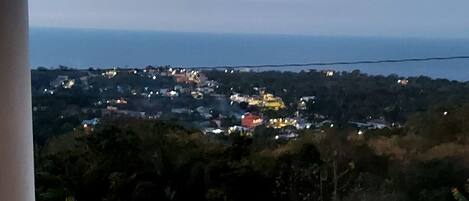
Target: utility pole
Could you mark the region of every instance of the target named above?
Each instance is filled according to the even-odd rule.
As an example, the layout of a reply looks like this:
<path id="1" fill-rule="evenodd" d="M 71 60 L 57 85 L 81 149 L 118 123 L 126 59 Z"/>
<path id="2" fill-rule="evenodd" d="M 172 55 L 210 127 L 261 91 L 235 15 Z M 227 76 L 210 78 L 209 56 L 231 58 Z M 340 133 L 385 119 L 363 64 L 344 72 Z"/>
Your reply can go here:
<path id="1" fill-rule="evenodd" d="M 333 164 L 333 199 L 331 200 L 336 201 L 338 201 L 338 183 L 337 168 L 337 164 L 336 155 L 335 153 Z"/>

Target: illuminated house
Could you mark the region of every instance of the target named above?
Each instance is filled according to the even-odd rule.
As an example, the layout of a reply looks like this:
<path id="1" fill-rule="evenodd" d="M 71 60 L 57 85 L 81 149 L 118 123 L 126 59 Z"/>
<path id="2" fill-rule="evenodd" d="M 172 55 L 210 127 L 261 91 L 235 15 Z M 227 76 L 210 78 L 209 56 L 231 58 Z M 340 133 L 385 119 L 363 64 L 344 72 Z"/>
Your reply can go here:
<path id="1" fill-rule="evenodd" d="M 278 110 L 286 108 L 285 107 L 285 105 L 282 99 L 278 97 L 273 96 L 273 94 L 264 94 L 263 97 L 263 107 L 267 108 L 268 109 Z"/>
<path id="2" fill-rule="evenodd" d="M 176 70 L 173 70 L 171 74 L 175 79 L 177 83 L 197 84 L 202 84 L 206 82 L 207 81 L 207 77 L 203 74 L 198 71 L 191 71 L 181 70 L 178 74 Z"/>
<path id="3" fill-rule="evenodd" d="M 189 81 L 193 83 L 199 84 L 203 84 L 204 83 L 208 80 L 206 76 L 198 71 L 189 71 L 191 72 L 187 72 L 186 75 L 187 76 L 189 77 Z"/>
<path id="4" fill-rule="evenodd" d="M 257 97 L 251 97 L 246 100 L 248 100 L 248 104 L 251 106 L 258 106 L 260 107 L 264 104 L 261 103 L 263 103 L 261 99 Z"/>
<path id="5" fill-rule="evenodd" d="M 122 98 L 116 99 L 112 99 L 105 102 L 111 105 L 124 105 L 128 103 L 129 102 L 125 99 L 121 97 Z"/>
<path id="6" fill-rule="evenodd" d="M 296 119 L 288 118 L 278 118 L 276 119 L 270 119 L 268 123 L 268 127 L 271 127 L 277 129 L 283 128 L 288 126 L 292 126 L 296 127 L 298 123 Z"/>
<path id="7" fill-rule="evenodd" d="M 401 79 L 397 81 L 397 83 L 404 86 L 408 85 L 409 81 L 410 80 L 404 79 L 401 80 Z"/>
<path id="8" fill-rule="evenodd" d="M 244 95 L 238 94 L 234 94 L 230 96 L 230 100 L 234 102 L 240 103 L 243 102 L 247 102 L 249 101 L 249 97 Z"/>
<path id="9" fill-rule="evenodd" d="M 118 73 L 116 69 L 111 69 L 113 70 L 107 70 L 104 74 L 103 72 L 103 76 L 104 76 L 110 79 L 116 76 Z"/>
<path id="10" fill-rule="evenodd" d="M 250 129 L 254 128 L 258 126 L 262 125 L 263 121 L 263 119 L 259 116 L 255 115 L 251 113 L 246 113 L 246 114 L 242 116 L 241 121 L 242 126 Z"/>
<path id="11" fill-rule="evenodd" d="M 301 98 L 300 97 L 300 101 L 304 101 L 307 102 L 316 100 L 316 96 L 305 96 Z"/>
<path id="12" fill-rule="evenodd" d="M 242 102 L 246 102 L 251 106 L 263 107 L 264 108 L 273 110 L 277 110 L 284 109 L 285 105 L 283 101 L 280 97 L 276 97 L 272 94 L 262 94 L 262 96 L 249 96 L 237 94 L 230 96 L 231 101 L 240 103 Z"/>
<path id="13" fill-rule="evenodd" d="M 97 118 L 92 118 L 94 119 L 87 120 L 83 120 L 82 123 L 81 123 L 84 129 L 90 129 L 97 125 L 99 123 L 99 119 Z"/>
<path id="14" fill-rule="evenodd" d="M 62 87 L 66 89 L 71 89 L 75 84 L 75 80 L 73 79 L 69 79 L 71 80 L 67 80 L 63 82 Z"/>
<path id="15" fill-rule="evenodd" d="M 67 81 L 69 78 L 69 77 L 65 75 L 60 75 L 58 76 L 57 77 L 57 78 L 50 82 L 50 86 L 57 88 L 58 87 L 64 84 L 66 80 Z"/>
<path id="16" fill-rule="evenodd" d="M 57 88 L 60 86 L 61 86 L 66 89 L 68 89 L 72 88 L 75 84 L 75 79 L 69 79 L 69 77 L 65 75 L 58 75 L 57 78 L 50 82 L 50 86 Z"/>
<path id="17" fill-rule="evenodd" d="M 335 73 L 335 71 L 331 70 L 323 70 L 322 72 L 324 73 L 326 77 L 333 77 Z"/>
<path id="18" fill-rule="evenodd" d="M 314 103 L 315 103 L 315 101 L 316 97 L 314 96 L 306 96 L 301 98 L 300 97 L 300 102 L 298 104 L 298 109 L 302 110 L 306 110 L 307 108 L 307 103 L 311 101 Z"/>
<path id="19" fill-rule="evenodd" d="M 192 93 L 191 91 L 191 94 L 194 99 L 201 100 L 203 99 L 203 93 L 197 91 L 193 91 Z"/>

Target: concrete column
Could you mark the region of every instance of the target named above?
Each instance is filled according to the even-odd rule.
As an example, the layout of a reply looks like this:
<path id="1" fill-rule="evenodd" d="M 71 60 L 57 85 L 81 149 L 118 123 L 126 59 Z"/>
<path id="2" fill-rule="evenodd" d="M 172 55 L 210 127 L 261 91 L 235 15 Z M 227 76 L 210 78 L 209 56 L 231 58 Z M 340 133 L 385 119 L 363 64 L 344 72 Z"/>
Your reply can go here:
<path id="1" fill-rule="evenodd" d="M 0 0 L 0 201 L 34 201 L 34 172 L 32 130 L 31 87 L 30 72 L 28 50 L 28 15 L 27 0 Z"/>

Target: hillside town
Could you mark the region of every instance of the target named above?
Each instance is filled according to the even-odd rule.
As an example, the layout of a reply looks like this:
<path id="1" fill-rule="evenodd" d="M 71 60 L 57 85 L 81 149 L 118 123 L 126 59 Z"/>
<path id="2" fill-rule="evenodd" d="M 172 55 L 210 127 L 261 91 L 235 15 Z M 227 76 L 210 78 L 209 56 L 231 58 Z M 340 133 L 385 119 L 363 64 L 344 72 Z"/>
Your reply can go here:
<path id="1" fill-rule="evenodd" d="M 163 67 L 147 67 L 142 69 L 123 69 L 115 68 L 104 70 L 45 70 L 32 72 L 40 86 L 33 84 L 33 95 L 45 98 L 57 98 L 81 95 L 87 99 L 80 103 L 80 107 L 66 107 L 75 104 L 64 102 L 66 110 L 58 111 L 58 119 L 64 119 L 70 117 L 76 118 L 80 125 L 70 125 L 75 129 L 82 129 L 89 130 L 91 134 L 93 129 L 102 119 L 121 117 L 168 120 L 175 121 L 187 126 L 199 129 L 208 135 L 227 135 L 238 133 L 248 136 L 254 135 L 257 127 L 273 128 L 279 132 L 273 137 L 276 139 L 290 139 L 298 137 L 298 132 L 305 129 L 320 132 L 324 128 L 334 128 L 334 121 L 325 114 L 316 113 L 308 114 L 308 108 L 314 105 L 319 97 L 311 94 L 304 94 L 293 102 L 286 104 L 283 98 L 273 93 L 269 86 L 252 86 L 252 93 L 242 93 L 235 90 L 231 87 L 228 93 L 218 89 L 228 87 L 217 81 L 209 79 L 205 73 L 215 71 L 226 74 L 235 74 L 244 72 L 239 70 L 215 70 L 205 71 L 194 69 Z M 370 118 L 359 121 L 350 121 L 349 125 L 355 126 L 359 135 L 370 129 L 382 129 L 392 126 L 383 117 L 375 119 Z M 35 114 L 40 114 L 54 108 L 50 105 L 36 101 L 34 107 Z M 334 77 L 335 71 L 323 71 L 324 77 Z M 399 79 L 398 84 L 402 85 L 408 81 Z"/>

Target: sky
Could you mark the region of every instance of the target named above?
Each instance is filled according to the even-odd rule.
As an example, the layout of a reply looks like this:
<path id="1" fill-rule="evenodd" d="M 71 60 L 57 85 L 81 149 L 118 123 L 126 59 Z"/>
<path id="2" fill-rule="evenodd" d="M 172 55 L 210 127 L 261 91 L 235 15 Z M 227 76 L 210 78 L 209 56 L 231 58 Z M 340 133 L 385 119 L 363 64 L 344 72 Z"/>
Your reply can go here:
<path id="1" fill-rule="evenodd" d="M 469 38 L 469 0 L 30 0 L 30 26 L 36 27 L 95 28 L 99 29 L 144 30 L 188 32 L 254 33 L 267 34 L 322 35 L 394 37 L 458 38 Z"/>

